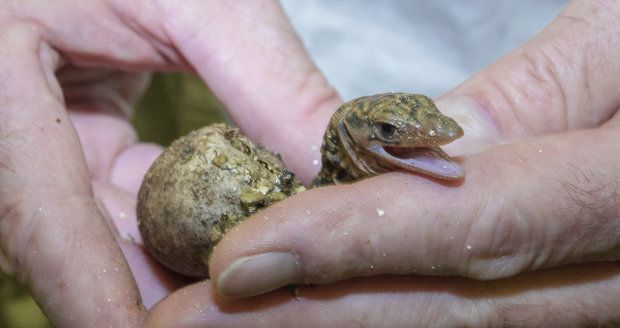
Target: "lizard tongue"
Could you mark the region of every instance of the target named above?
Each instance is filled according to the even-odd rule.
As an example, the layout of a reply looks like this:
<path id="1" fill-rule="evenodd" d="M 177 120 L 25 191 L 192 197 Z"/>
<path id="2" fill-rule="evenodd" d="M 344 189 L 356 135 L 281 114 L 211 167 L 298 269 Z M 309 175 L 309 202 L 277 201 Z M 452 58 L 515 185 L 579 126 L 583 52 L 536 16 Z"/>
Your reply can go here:
<path id="1" fill-rule="evenodd" d="M 438 147 L 425 147 L 405 148 L 379 147 L 376 150 L 388 159 L 391 163 L 399 167 L 407 170 L 429 175 L 439 179 L 454 180 L 464 177 L 464 170 L 461 166 Z"/>

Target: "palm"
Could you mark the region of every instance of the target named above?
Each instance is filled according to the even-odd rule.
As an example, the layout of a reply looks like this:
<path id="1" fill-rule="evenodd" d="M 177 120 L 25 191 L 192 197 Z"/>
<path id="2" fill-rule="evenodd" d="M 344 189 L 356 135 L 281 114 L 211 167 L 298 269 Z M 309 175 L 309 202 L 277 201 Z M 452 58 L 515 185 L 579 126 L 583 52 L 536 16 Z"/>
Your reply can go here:
<path id="1" fill-rule="evenodd" d="M 103 206 L 118 233 L 117 239 L 131 268 L 143 296 L 145 305 L 149 307 L 182 284 L 184 280 L 156 264 L 145 252 L 141 245 L 135 213 L 136 200 L 142 177 L 161 150 L 159 146 L 137 142 L 135 133 L 126 116 L 126 109 L 135 98 L 137 92 L 126 94 L 122 102 L 109 102 L 110 98 L 118 98 L 120 90 L 128 90 L 139 91 L 144 83 L 143 76 L 102 71 L 90 71 L 66 69 L 59 73 L 59 78 L 63 83 L 63 90 L 67 97 L 67 104 L 72 122 L 78 133 L 91 177 L 91 181 L 95 196 Z M 85 101 L 84 96 L 74 99 L 70 96 L 75 93 L 71 86 L 72 76 L 86 76 L 93 77 L 88 81 L 80 81 L 80 94 L 93 95 Z"/>

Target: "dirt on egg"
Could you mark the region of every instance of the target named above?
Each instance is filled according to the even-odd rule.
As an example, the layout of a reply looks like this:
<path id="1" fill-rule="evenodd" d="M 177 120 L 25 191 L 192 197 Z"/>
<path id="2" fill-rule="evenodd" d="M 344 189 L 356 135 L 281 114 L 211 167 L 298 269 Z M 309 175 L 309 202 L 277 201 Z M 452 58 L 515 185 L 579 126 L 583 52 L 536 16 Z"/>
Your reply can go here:
<path id="1" fill-rule="evenodd" d="M 192 132 L 172 143 L 153 164 L 144 179 L 138 196 L 137 213 L 140 232 L 149 253 L 165 266 L 184 275 L 203 278 L 208 276 L 208 259 L 214 247 L 228 230 L 258 210 L 306 189 L 284 165 L 279 157 L 262 147 L 255 145 L 235 128 L 222 124 L 214 124 Z"/>

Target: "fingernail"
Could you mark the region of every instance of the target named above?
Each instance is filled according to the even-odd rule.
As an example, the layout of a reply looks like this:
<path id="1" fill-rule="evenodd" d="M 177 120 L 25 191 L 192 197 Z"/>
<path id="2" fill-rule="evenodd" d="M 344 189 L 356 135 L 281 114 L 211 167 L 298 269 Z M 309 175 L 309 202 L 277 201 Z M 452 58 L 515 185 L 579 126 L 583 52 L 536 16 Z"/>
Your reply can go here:
<path id="1" fill-rule="evenodd" d="M 225 269 L 220 275 L 216 283 L 216 287 L 219 293 L 223 296 L 232 298 L 253 296 L 268 292 L 301 280 L 301 271 L 298 257 L 293 254 L 284 252 L 271 252 L 247 257 L 236 260 Z"/>
<path id="2" fill-rule="evenodd" d="M 464 137 L 442 148 L 451 155 L 460 155 L 476 153 L 493 146 L 501 142 L 501 135 L 491 116 L 484 108 L 480 102 L 468 95 L 460 94 L 441 98 L 435 103 L 442 113 L 456 120 L 464 131 Z"/>

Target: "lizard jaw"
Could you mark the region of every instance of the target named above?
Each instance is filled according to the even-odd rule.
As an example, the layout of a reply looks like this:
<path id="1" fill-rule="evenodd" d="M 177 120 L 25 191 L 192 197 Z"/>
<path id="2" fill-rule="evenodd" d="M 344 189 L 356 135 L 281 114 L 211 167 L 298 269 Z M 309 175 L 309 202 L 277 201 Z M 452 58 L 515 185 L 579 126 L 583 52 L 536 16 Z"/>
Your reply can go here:
<path id="1" fill-rule="evenodd" d="M 379 156 L 388 163 L 405 170 L 419 173 L 443 180 L 457 180 L 464 177 L 464 168 L 459 164 L 442 150 L 438 147 L 421 147 L 407 148 L 385 147 L 377 145 L 372 145 L 369 150 Z"/>

